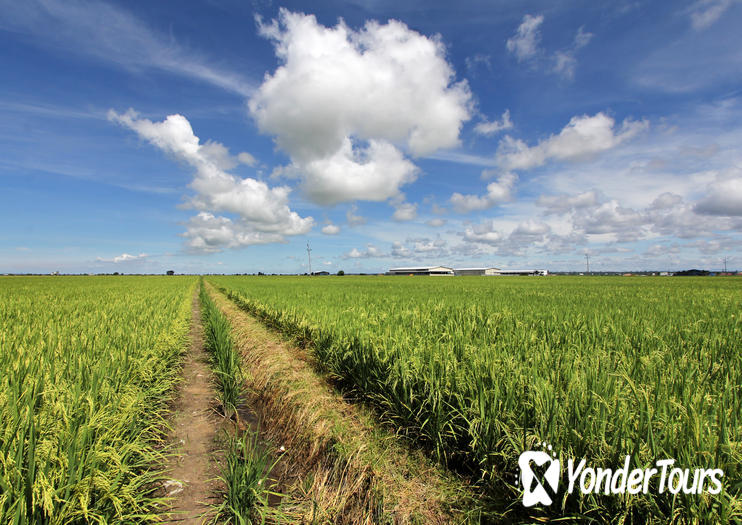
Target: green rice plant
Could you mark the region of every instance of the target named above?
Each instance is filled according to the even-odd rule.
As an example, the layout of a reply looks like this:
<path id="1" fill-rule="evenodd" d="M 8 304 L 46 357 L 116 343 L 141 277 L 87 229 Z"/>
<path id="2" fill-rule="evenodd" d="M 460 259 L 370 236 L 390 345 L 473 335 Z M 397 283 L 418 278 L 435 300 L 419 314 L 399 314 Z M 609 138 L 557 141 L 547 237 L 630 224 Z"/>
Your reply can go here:
<path id="1" fill-rule="evenodd" d="M 269 475 L 281 457 L 274 459 L 270 449 L 259 441 L 258 432 L 248 430 L 240 435 L 232 435 L 228 437 L 226 453 L 221 478 L 226 488 L 222 503 L 216 507 L 215 521 L 244 525 L 256 523 L 265 523 L 267 517 L 278 518 L 281 512 L 276 508 L 271 508 L 269 500 L 270 496 L 281 497 L 279 493 L 275 491 Z"/>
<path id="2" fill-rule="evenodd" d="M 178 378 L 179 364 L 187 340 L 191 300 L 195 278 L 90 277 L 0 278 L 0 523 L 24 524 L 111 523 L 139 523 L 159 521 L 164 499 L 158 495 L 159 481 L 166 479 L 164 439 L 168 399 Z"/>
<path id="3" fill-rule="evenodd" d="M 218 386 L 218 397 L 226 418 L 237 417 L 237 409 L 243 394 L 244 382 L 240 366 L 241 365 L 240 356 L 233 346 L 230 333 L 231 327 L 227 319 L 212 302 L 201 283 L 200 288 L 200 297 L 205 335 L 205 346 L 210 355 L 212 368 L 217 378 Z"/>
<path id="4" fill-rule="evenodd" d="M 229 295 L 238 305 L 311 350 L 320 365 L 348 395 L 375 405 L 381 418 L 402 434 L 423 444 L 444 464 L 477 480 L 493 502 L 492 520 L 520 516 L 544 519 L 571 516 L 600 523 L 716 523 L 742 520 L 742 347 L 742 280 L 731 278 L 700 279 L 696 278 L 464 278 L 346 277 L 340 279 L 209 277 L 210 281 Z M 722 493 L 716 496 L 661 493 L 616 496 L 571 494 L 548 508 L 523 509 L 515 479 L 519 454 L 544 440 L 553 446 L 564 464 L 567 458 L 585 458 L 595 467 L 617 467 L 626 455 L 632 455 L 632 467 L 652 465 L 657 459 L 672 458 L 688 468 L 721 468 L 725 473 Z"/>

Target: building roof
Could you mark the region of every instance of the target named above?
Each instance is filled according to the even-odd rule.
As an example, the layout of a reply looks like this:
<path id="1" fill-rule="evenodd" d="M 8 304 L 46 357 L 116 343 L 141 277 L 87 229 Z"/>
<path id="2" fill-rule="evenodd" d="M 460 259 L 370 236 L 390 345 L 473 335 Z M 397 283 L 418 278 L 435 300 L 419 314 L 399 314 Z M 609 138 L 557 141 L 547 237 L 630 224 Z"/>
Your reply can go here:
<path id="1" fill-rule="evenodd" d="M 453 268 L 442 266 L 421 266 L 419 267 L 407 267 L 391 268 L 390 271 L 429 271 L 439 269 L 453 270 Z"/>
<path id="2" fill-rule="evenodd" d="M 500 270 L 499 268 L 493 267 L 473 267 L 469 268 L 456 268 L 455 271 L 475 271 L 494 270 Z"/>

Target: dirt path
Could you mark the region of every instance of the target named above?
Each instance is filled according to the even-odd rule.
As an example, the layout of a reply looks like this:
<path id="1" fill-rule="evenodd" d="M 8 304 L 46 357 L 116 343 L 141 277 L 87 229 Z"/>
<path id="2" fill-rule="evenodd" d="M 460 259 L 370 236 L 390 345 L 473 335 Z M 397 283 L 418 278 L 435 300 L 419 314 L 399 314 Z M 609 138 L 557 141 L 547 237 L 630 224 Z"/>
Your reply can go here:
<path id="1" fill-rule="evenodd" d="M 218 476 L 218 469 L 212 459 L 215 437 L 221 423 L 212 408 L 213 393 L 211 373 L 204 348 L 199 299 L 196 291 L 192 304 L 192 320 L 190 332 L 190 347 L 184 363 L 183 372 L 184 379 L 174 405 L 172 442 L 175 446 L 177 455 L 170 461 L 170 474 L 176 481 L 167 482 L 164 488 L 166 494 L 174 497 L 173 503 L 168 519 L 168 523 L 189 524 L 201 524 L 207 516 L 218 482 L 213 480 Z"/>

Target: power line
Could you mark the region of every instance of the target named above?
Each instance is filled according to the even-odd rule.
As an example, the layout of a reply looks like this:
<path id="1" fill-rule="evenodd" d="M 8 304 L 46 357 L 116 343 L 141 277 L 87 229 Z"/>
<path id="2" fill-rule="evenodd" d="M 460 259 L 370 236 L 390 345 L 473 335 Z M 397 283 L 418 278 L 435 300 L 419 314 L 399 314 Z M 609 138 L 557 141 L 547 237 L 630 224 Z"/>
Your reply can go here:
<path id="1" fill-rule="evenodd" d="M 585 253 L 586 265 L 586 274 L 590 275 L 589 258 L 589 254 L 587 253 Z"/>

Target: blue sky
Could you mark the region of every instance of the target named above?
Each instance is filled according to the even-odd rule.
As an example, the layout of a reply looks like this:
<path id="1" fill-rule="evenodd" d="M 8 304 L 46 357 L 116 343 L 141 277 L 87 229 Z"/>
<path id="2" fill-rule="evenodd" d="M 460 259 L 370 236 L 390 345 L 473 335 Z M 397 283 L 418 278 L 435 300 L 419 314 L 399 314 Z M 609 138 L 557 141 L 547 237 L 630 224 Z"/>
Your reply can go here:
<path id="1" fill-rule="evenodd" d="M 582 270 L 587 252 L 594 270 L 720 269 L 726 256 L 730 268 L 742 268 L 742 4 L 733 0 L 674 2 L 349 2 L 275 3 L 268 1 L 140 2 L 0 1 L 0 69 L 0 272 L 242 272 L 293 273 L 307 271 L 306 243 L 311 243 L 313 270 L 371 272 L 413 264 Z"/>

